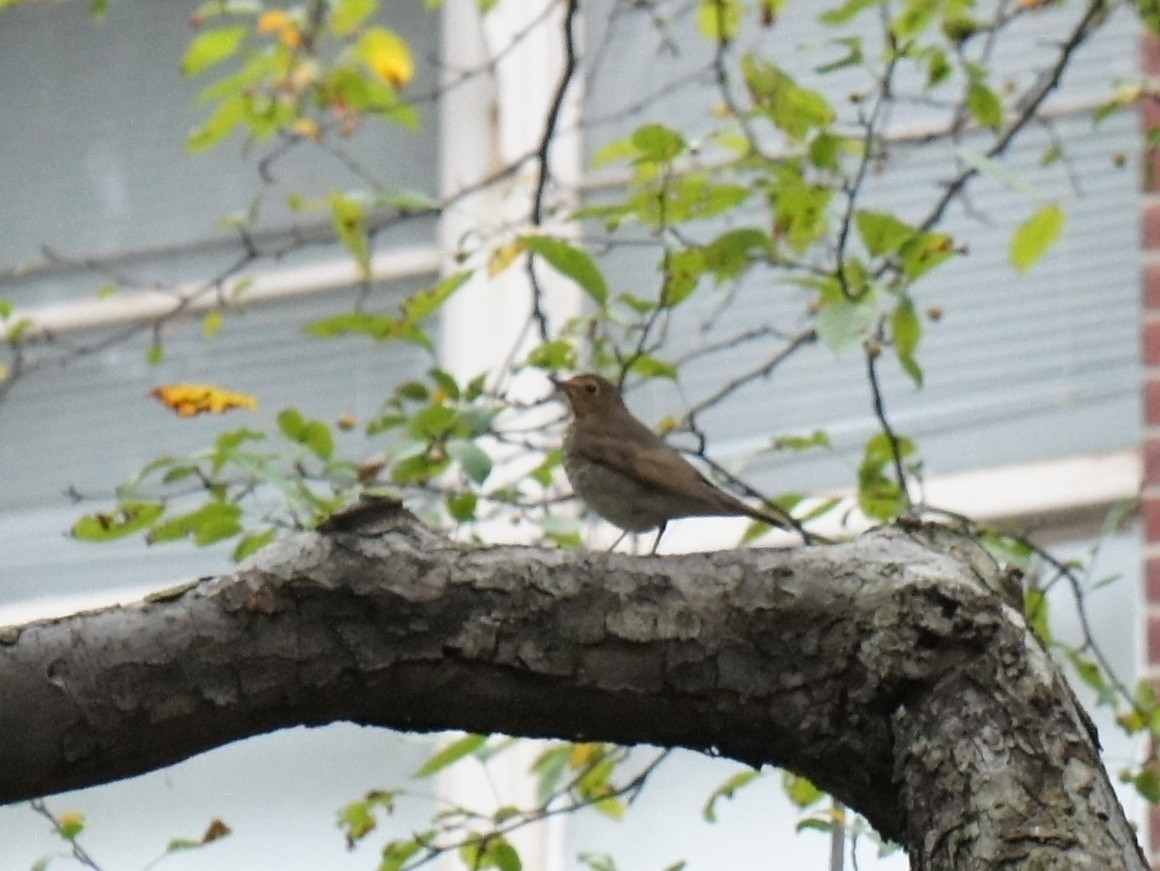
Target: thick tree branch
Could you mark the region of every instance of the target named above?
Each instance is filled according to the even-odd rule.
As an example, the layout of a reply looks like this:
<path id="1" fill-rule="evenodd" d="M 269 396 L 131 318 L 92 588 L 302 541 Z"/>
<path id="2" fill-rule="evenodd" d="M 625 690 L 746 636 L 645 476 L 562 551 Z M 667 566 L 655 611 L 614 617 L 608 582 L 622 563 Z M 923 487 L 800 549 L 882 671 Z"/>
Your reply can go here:
<path id="1" fill-rule="evenodd" d="M 1047 655 L 1028 632 L 994 563 L 973 540 L 941 528 L 915 525 L 874 531 L 849 544 L 786 551 L 748 550 L 654 558 L 515 547 L 478 547 L 452 543 L 431 532 L 395 504 L 379 502 L 272 545 L 231 574 L 203 580 L 143 602 L 0 631 L 0 728 L 0 801 L 11 801 L 135 774 L 241 737 L 287 726 L 345 720 L 411 730 L 449 728 L 688 747 L 797 770 L 861 812 L 885 835 L 906 843 L 916 869 L 1146 867 L 1098 759 L 1085 719 Z"/>

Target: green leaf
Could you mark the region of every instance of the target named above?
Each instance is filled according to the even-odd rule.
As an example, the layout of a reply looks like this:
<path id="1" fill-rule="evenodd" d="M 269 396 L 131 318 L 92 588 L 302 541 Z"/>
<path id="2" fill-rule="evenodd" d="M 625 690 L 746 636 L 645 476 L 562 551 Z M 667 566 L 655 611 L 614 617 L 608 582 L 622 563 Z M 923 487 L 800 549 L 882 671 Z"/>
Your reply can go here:
<path id="1" fill-rule="evenodd" d="M 422 848 L 417 837 L 415 838 L 392 841 L 385 845 L 382 852 L 382 860 L 377 871 L 399 871 Z"/>
<path id="2" fill-rule="evenodd" d="M 416 455 L 402 459 L 391 467 L 391 479 L 398 484 L 421 484 L 443 473 L 451 463 L 447 457 L 440 458 L 424 453 L 416 453 Z"/>
<path id="3" fill-rule="evenodd" d="M 928 89 L 936 87 L 949 79 L 953 69 L 946 52 L 932 48 L 927 57 L 927 68 L 926 85 Z"/>
<path id="4" fill-rule="evenodd" d="M 578 359 L 577 351 L 572 342 L 564 339 L 553 339 L 538 345 L 529 352 L 526 359 L 528 365 L 547 371 L 552 372 L 576 368 Z"/>
<path id="5" fill-rule="evenodd" d="M 952 238 L 944 233 L 931 231 L 916 235 L 904 243 L 899 252 L 905 277 L 912 281 L 934 268 L 957 253 Z"/>
<path id="6" fill-rule="evenodd" d="M 827 126 L 833 122 L 836 114 L 825 96 L 819 92 L 799 86 L 789 75 L 776 65 L 751 53 L 742 58 L 741 66 L 744 78 L 755 105 L 773 124 L 794 140 L 802 140 L 813 129 Z"/>
<path id="7" fill-rule="evenodd" d="M 1136 9 L 1141 21 L 1145 26 L 1153 35 L 1160 36 L 1160 3 L 1155 2 L 1155 0 L 1136 0 L 1135 5 Z"/>
<path id="8" fill-rule="evenodd" d="M 817 315 L 816 326 L 819 338 L 827 347 L 836 352 L 846 349 L 860 343 L 871 329 L 877 317 L 877 309 L 874 303 L 868 299 L 856 301 L 839 298 L 823 306 Z"/>
<path id="9" fill-rule="evenodd" d="M 305 447 L 319 459 L 326 460 L 332 456 L 334 449 L 333 435 L 329 427 L 323 421 L 316 419 L 307 419 L 297 408 L 287 408 L 278 413 L 277 420 L 280 430 L 288 439 Z"/>
<path id="10" fill-rule="evenodd" d="M 562 742 L 543 751 L 534 761 L 531 766 L 531 772 L 537 776 L 537 799 L 541 804 L 546 802 L 556 791 L 563 782 L 569 770 L 569 759 L 571 751 L 571 745 Z"/>
<path id="11" fill-rule="evenodd" d="M 916 234 L 917 230 L 889 213 L 858 209 L 854 216 L 855 226 L 869 254 L 873 256 L 897 253 L 904 243 Z"/>
<path id="12" fill-rule="evenodd" d="M 885 432 L 878 432 L 868 439 L 864 448 L 864 454 L 858 470 L 858 500 L 860 509 L 870 518 L 876 520 L 887 520 L 897 516 L 906 508 L 903 492 L 894 476 L 894 456 L 890 439 Z M 904 436 L 896 436 L 899 459 L 904 460 L 915 453 L 916 447 L 910 439 Z"/>
<path id="13" fill-rule="evenodd" d="M 163 343 L 158 340 L 153 340 L 146 347 L 145 353 L 146 361 L 151 365 L 158 365 L 165 360 L 165 349 Z"/>
<path id="14" fill-rule="evenodd" d="M 770 191 L 775 220 L 775 238 L 784 238 L 797 252 L 803 252 L 822 237 L 827 227 L 827 209 L 833 196 L 833 189 L 827 186 L 808 182 L 801 175 L 800 171 L 783 167 L 781 172 L 775 175 L 775 184 Z"/>
<path id="15" fill-rule="evenodd" d="M 865 9 L 879 4 L 880 0 L 846 0 L 842 4 L 824 12 L 818 17 L 821 22 L 828 25 L 837 25 L 845 23 Z"/>
<path id="16" fill-rule="evenodd" d="M 354 258 L 363 277 L 368 278 L 370 274 L 370 250 L 366 230 L 364 209 L 361 203 L 355 199 L 337 192 L 332 192 L 329 199 L 335 231 L 341 241 Z"/>
<path id="17" fill-rule="evenodd" d="M 493 867 L 501 871 L 522 871 L 522 862 L 518 853 L 510 843 L 500 835 L 488 839 L 485 857 L 487 865 L 482 867 Z"/>
<path id="18" fill-rule="evenodd" d="M 921 334 L 921 323 L 910 297 L 902 299 L 891 314 L 891 334 L 895 349 L 900 358 L 912 356 L 917 348 Z"/>
<path id="19" fill-rule="evenodd" d="M 460 389 L 458 384 L 452 375 L 444 370 L 437 368 L 431 368 L 428 373 L 438 386 L 438 388 L 446 398 L 456 402 L 460 397 Z"/>
<path id="20" fill-rule="evenodd" d="M 1149 802 L 1153 804 L 1160 803 L 1160 762 L 1154 759 L 1149 759 L 1134 777 L 1132 781 L 1138 792 Z"/>
<path id="21" fill-rule="evenodd" d="M 755 780 L 760 776 L 760 771 L 753 769 L 744 769 L 733 774 L 718 786 L 710 795 L 702 809 L 702 816 L 708 822 L 713 823 L 717 821 L 716 804 L 722 799 L 732 799 L 738 791 Z"/>
<path id="22" fill-rule="evenodd" d="M 442 748 L 426 760 L 412 776 L 416 778 L 426 778 L 444 769 L 479 750 L 487 740 L 486 735 L 468 733 Z"/>
<path id="23" fill-rule="evenodd" d="M 242 529 L 240 521 L 241 507 L 233 503 L 211 500 L 194 510 L 168 519 L 153 526 L 146 538 L 150 544 L 190 537 L 198 546 L 205 546 L 238 534 Z"/>
<path id="24" fill-rule="evenodd" d="M 488 454 L 473 442 L 464 440 L 455 439 L 447 442 L 446 448 L 448 455 L 458 462 L 461 467 L 471 480 L 478 484 L 483 484 L 489 475 L 492 468 L 492 461 Z"/>
<path id="25" fill-rule="evenodd" d="M 87 541 L 107 541 L 121 538 L 146 528 L 164 512 L 164 503 L 126 500 L 119 503 L 113 512 L 97 512 L 83 516 L 75 522 L 70 532 L 73 537 Z"/>
<path id="26" fill-rule="evenodd" d="M 211 338 L 219 332 L 223 322 L 223 314 L 221 308 L 216 308 L 208 310 L 202 320 L 202 334 L 204 338 Z"/>
<path id="27" fill-rule="evenodd" d="M 833 830 L 834 825 L 833 821 L 817 817 L 812 817 L 799 821 L 795 826 L 795 834 L 807 830 L 812 830 L 829 833 Z"/>
<path id="28" fill-rule="evenodd" d="M 1024 590 L 1024 613 L 1033 632 L 1046 644 L 1051 644 L 1053 639 L 1049 623 L 1049 602 L 1045 593 L 1040 589 L 1028 585 Z"/>
<path id="29" fill-rule="evenodd" d="M 474 520 L 479 496 L 473 492 L 467 491 L 459 493 L 447 493 L 445 497 L 445 503 L 449 513 L 454 520 L 461 523 Z"/>
<path id="30" fill-rule="evenodd" d="M 446 275 L 435 284 L 414 293 L 403 304 L 403 314 L 407 323 L 416 324 L 425 319 L 436 311 L 471 278 L 471 272 L 463 271 Z"/>
<path id="31" fill-rule="evenodd" d="M 924 374 L 922 369 L 913 355 L 900 353 L 896 354 L 902 370 L 910 377 L 917 387 L 922 387 L 924 383 Z"/>
<path id="32" fill-rule="evenodd" d="M 787 797 L 794 803 L 796 807 L 803 810 L 819 802 L 825 797 L 826 793 L 817 787 L 806 778 L 795 774 L 789 771 L 782 771 L 782 786 Z"/>
<path id="33" fill-rule="evenodd" d="M 980 125 L 997 131 L 1002 126 L 1003 112 L 1001 101 L 992 90 L 981 83 L 976 81 L 969 86 L 966 103 L 968 110 Z"/>
<path id="34" fill-rule="evenodd" d="M 241 25 L 216 28 L 200 33 L 190 42 L 181 60 L 180 69 L 182 76 L 194 76 L 211 66 L 225 60 L 237 52 L 247 34 L 247 28 Z"/>
<path id="35" fill-rule="evenodd" d="M 393 813 L 395 806 L 395 799 L 398 794 L 398 790 L 372 790 L 361 800 L 348 803 L 339 810 L 337 825 L 344 833 L 348 846 L 352 847 L 373 830 L 377 825 L 375 811 L 382 809 L 389 813 Z M 384 856 L 389 848 L 396 842 L 391 842 L 384 850 Z"/>
<path id="36" fill-rule="evenodd" d="M 675 381 L 678 373 L 675 365 L 654 356 L 643 354 L 633 359 L 629 367 L 630 372 L 648 378 L 663 378 Z"/>
<path id="37" fill-rule="evenodd" d="M 733 38 L 736 34 L 742 18 L 742 8 L 740 0 L 701 0 L 696 17 L 696 24 L 700 33 L 714 42 L 724 42 Z"/>
<path id="38" fill-rule="evenodd" d="M 619 138 L 605 143 L 595 150 L 591 158 L 591 164 L 593 168 L 599 168 L 610 163 L 628 160 L 637 156 L 639 152 L 631 137 Z"/>
<path id="39" fill-rule="evenodd" d="M 172 853 L 195 849 L 204 846 L 201 841 L 185 838 L 173 838 L 168 842 L 165 852 Z"/>
<path id="40" fill-rule="evenodd" d="M 455 409 L 442 405 L 431 405 L 416 412 L 408 422 L 408 430 L 417 439 L 427 441 L 443 439 L 457 432 L 462 434 L 461 417 Z"/>
<path id="41" fill-rule="evenodd" d="M 773 241 L 766 231 L 755 227 L 744 227 L 727 231 L 711 241 L 701 249 L 704 268 L 712 273 L 718 282 L 734 278 L 755 261 L 772 256 L 774 252 Z"/>
<path id="42" fill-rule="evenodd" d="M 631 142 L 639 154 L 640 159 L 660 163 L 668 163 L 684 152 L 687 148 L 684 138 L 676 131 L 658 122 L 641 126 L 631 134 Z"/>
<path id="43" fill-rule="evenodd" d="M 1064 223 L 1064 212 L 1058 203 L 1050 203 L 1039 208 L 1014 231 L 1009 246 L 1009 257 L 1012 264 L 1018 272 L 1026 272 L 1051 246 L 1061 233 Z"/>
<path id="44" fill-rule="evenodd" d="M 241 94 L 222 100 L 217 106 L 206 121 L 191 131 L 186 140 L 186 149 L 193 153 L 207 149 L 228 135 L 246 117 L 247 101 Z"/>
<path id="45" fill-rule="evenodd" d="M 538 235 L 521 237 L 521 241 L 531 251 L 542 257 L 558 272 L 574 281 L 591 297 L 602 305 L 607 299 L 607 288 L 604 277 L 586 252 L 559 238 Z"/>
<path id="46" fill-rule="evenodd" d="M 231 558 L 238 562 L 270 543 L 276 536 L 276 531 L 274 527 L 267 527 L 263 530 L 247 534 L 241 538 L 231 554 Z"/>
<path id="47" fill-rule="evenodd" d="M 661 295 L 661 304 L 670 308 L 675 307 L 685 301 L 695 289 L 706 268 L 704 252 L 694 247 L 669 253 L 665 258 L 663 283 Z"/>
<path id="48" fill-rule="evenodd" d="M 377 6 L 377 0 L 338 0 L 331 15 L 330 25 L 333 32 L 341 36 L 348 35 L 359 27 L 375 10 Z"/>
<path id="49" fill-rule="evenodd" d="M 396 340 L 400 341 L 413 342 L 429 349 L 432 345 L 430 338 L 421 328 L 404 318 L 394 318 L 387 314 L 375 314 L 370 312 L 354 311 L 334 314 L 329 317 L 311 321 L 303 327 L 303 332 L 329 339 L 350 333 L 360 333 L 380 342 Z"/>
<path id="50" fill-rule="evenodd" d="M 618 871 L 617 867 L 612 857 L 606 854 L 596 854 L 582 853 L 577 856 L 578 861 L 582 863 L 590 871 Z"/>
<path id="51" fill-rule="evenodd" d="M 776 437 L 771 444 L 774 450 L 787 450 L 800 451 L 820 447 L 831 447 L 831 442 L 827 432 L 821 429 L 816 429 L 805 435 L 789 435 Z"/>
<path id="52" fill-rule="evenodd" d="M 427 385 L 420 382 L 405 382 L 394 389 L 401 397 L 417 402 L 426 402 L 430 397 L 431 392 L 427 389 Z"/>

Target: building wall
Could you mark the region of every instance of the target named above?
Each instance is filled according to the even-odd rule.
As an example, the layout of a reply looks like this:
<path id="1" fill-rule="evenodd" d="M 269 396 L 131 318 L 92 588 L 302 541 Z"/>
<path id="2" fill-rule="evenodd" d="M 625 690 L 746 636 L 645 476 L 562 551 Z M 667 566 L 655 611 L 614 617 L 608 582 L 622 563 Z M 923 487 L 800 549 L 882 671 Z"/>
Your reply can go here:
<path id="1" fill-rule="evenodd" d="M 1138 440 L 1137 251 L 1130 243 L 1139 206 L 1132 168 L 1137 139 L 1132 120 L 1114 116 L 1097 132 L 1078 108 L 1060 120 L 1087 182 L 1080 196 L 1056 173 L 1041 182 L 1048 194 L 1070 197 L 1068 233 L 1031 276 L 1016 283 L 1003 261 L 1003 233 L 972 224 L 972 246 L 981 252 L 930 293 L 949 313 L 932 342 L 931 392 L 917 395 L 902 378 L 887 384 L 904 422 L 933 454 L 936 473 L 1135 448 Z M 143 548 L 135 542 L 97 548 L 60 539 L 76 509 L 59 495 L 71 483 L 97 490 L 131 471 L 144 443 L 194 447 L 218 422 L 181 423 L 145 403 L 136 418 L 123 410 L 155 383 L 177 378 L 220 379 L 262 395 L 267 418 L 291 401 L 321 416 L 372 408 L 384 388 L 423 362 L 404 353 L 296 338 L 295 324 L 350 290 L 335 289 L 335 297 L 266 304 L 232 320 L 208 347 L 193 322 L 171 337 L 171 354 L 162 368 L 147 367 L 137 348 L 96 356 L 77 369 L 47 373 L 0 408 L 0 606 L 16 606 L 215 571 L 227 564 L 223 552 Z M 185 33 L 155 0 L 147 0 L 149 31 L 129 37 L 111 20 L 104 35 L 93 38 L 81 3 L 14 10 L 0 33 L 0 66 L 5 81 L 21 81 L 40 61 L 32 45 L 56 46 L 69 75 L 0 93 L 2 116 L 30 119 L 22 134 L 69 115 L 50 137 L 24 140 L 25 157 L 0 162 L 0 190 L 45 210 L 16 234 L 0 232 L 3 256 L 22 261 L 44 239 L 100 253 L 139 246 L 177 245 L 177 254 L 133 256 L 161 277 L 195 278 L 207 268 L 203 250 L 194 244 L 253 169 L 230 169 L 237 155 L 226 149 L 218 168 L 179 155 L 183 121 L 164 127 L 117 123 L 135 108 L 120 101 L 148 99 L 156 115 L 189 94 L 180 82 L 150 95 L 117 89 L 124 73 L 83 55 L 86 38 L 107 42 L 102 50 L 126 63 L 147 49 L 172 59 Z M 159 852 L 168 836 L 195 836 L 212 815 L 222 814 L 238 833 L 209 854 L 174 857 L 166 867 L 373 868 L 374 856 L 344 853 L 330 817 L 340 804 L 372 786 L 388 786 L 413 769 L 432 744 L 347 726 L 261 737 L 126 783 L 57 798 L 53 809 L 77 808 L 91 814 L 94 853 L 135 868 Z M 691 849 L 699 868 L 713 867 L 714 850 L 732 850 L 738 862 L 758 862 L 768 842 L 762 823 L 777 818 L 777 840 L 795 837 L 774 780 L 723 810 L 717 842 L 688 825 L 672 836 L 672 801 L 697 816 L 696 799 L 735 769 L 727 761 L 679 758 L 634 822 L 609 830 L 588 819 L 569 828 L 558 862 L 571 869 L 577 849 L 608 850 L 649 868 L 657 841 L 676 858 Z M 866 396 L 821 350 L 783 380 L 740 397 L 711 421 L 715 438 L 740 457 L 772 432 L 829 424 L 852 450 L 870 426 Z M 1160 665 L 1160 280 L 1146 254 L 1144 353 L 1149 491 L 1145 505 L 1150 659 Z M 1124 10 L 1070 79 L 1070 99 L 1092 100 L 1114 76 L 1133 72 L 1134 23 Z M 23 807 L 0 808 L 0 871 L 26 867 L 52 845 L 42 822 Z M 94 291 L 90 277 L 66 272 L 6 276 L 0 292 L 28 305 L 73 299 Z M 846 483 L 851 469 L 840 456 L 821 463 L 777 461 L 756 469 L 756 482 L 772 490 Z M 1122 628 L 1137 604 L 1126 580 L 1098 601 L 1097 628 L 1126 672 L 1136 664 L 1135 636 Z M 654 56 L 629 28 L 625 57 L 643 66 L 639 76 L 614 65 L 610 82 L 593 81 L 589 112 L 613 111 L 612 97 L 629 98 L 624 82 L 663 87 L 665 73 L 646 63 Z M 435 132 L 403 160 L 399 143 L 368 154 L 405 179 L 435 185 Z M 683 406 L 676 392 L 656 391 L 633 397 L 640 414 L 654 420 Z M 656 276 L 628 258 L 607 263 L 617 287 L 655 284 Z M 687 386 L 694 401 L 744 358 L 689 373 Z M 1141 219 L 1146 247 L 1160 247 L 1160 194 L 1148 194 Z M 802 39 L 811 3 L 790 3 L 777 38 Z M 755 285 L 750 309 L 775 319 L 800 317 L 800 300 L 768 306 Z M 1107 571 L 1132 573 L 1135 540 L 1116 539 Z M 793 841 L 807 867 L 819 867 L 827 850 L 819 835 Z M 940 170 L 900 147 L 915 183 L 936 184 Z M 77 177 L 54 178 L 41 152 L 53 139 L 69 140 L 57 159 Z M 109 88 L 76 94 L 61 83 L 84 82 L 91 69 L 109 69 Z M 658 111 L 663 119 L 687 118 L 699 109 L 694 101 L 669 98 Z M 990 206 L 1004 221 L 1028 206 L 992 189 Z M 875 192 L 884 206 L 906 208 L 906 181 Z M 165 196 L 170 210 L 133 212 L 134 201 L 153 210 L 157 183 L 178 181 Z M 1099 529 L 1089 522 L 1070 544 L 1071 553 L 1086 553 Z M 444 129 L 441 134 L 472 146 L 493 131 Z M 378 294 L 404 294 L 424 277 L 416 274 L 377 289 Z M 716 547 L 736 541 L 733 529 L 707 533 L 698 546 Z M 399 247 L 431 245 L 430 225 L 396 241 Z M 87 111 L 100 123 L 78 143 L 68 139 Z M 391 822 L 399 832 L 417 825 L 429 805 Z M 542 78 L 541 66 L 510 69 L 510 80 Z M 625 15 L 642 14 L 651 4 L 620 3 Z M 585 4 L 595 39 L 601 8 Z M 1125 170 L 1107 158 L 1118 148 L 1129 154 Z M 1145 62 L 1150 73 L 1160 52 L 1150 42 Z M 1132 748 L 1112 741 L 1113 756 L 1129 758 Z M 1030 171 L 1037 151 L 1031 146 L 1019 158 Z M 808 73 L 810 58 L 791 53 L 792 61 Z M 1103 733 L 1116 734 L 1104 711 Z M 1027 369 L 1035 377 L 1005 380 Z"/>

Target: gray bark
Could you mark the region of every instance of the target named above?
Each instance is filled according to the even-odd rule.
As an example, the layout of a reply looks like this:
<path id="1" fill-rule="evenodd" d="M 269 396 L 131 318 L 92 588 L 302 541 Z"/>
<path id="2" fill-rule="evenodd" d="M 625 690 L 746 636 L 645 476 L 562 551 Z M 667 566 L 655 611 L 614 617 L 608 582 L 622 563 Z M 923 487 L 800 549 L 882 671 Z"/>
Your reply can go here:
<path id="1" fill-rule="evenodd" d="M 444 729 L 681 746 L 798 771 L 868 818 L 883 835 L 905 844 L 915 869 L 1143 869 L 1147 866 L 1100 762 L 1088 722 L 1047 654 L 1029 632 L 996 566 L 974 541 L 947 530 L 918 525 L 878 529 L 848 544 L 781 551 L 753 549 L 657 558 L 454 544 L 428 531 L 406 512 L 382 503 L 331 522 L 325 531 L 296 534 L 260 552 L 235 571 L 135 603 L 0 631 L 0 803 L 135 775 L 235 739 L 287 726 L 345 720 L 406 730 Z"/>

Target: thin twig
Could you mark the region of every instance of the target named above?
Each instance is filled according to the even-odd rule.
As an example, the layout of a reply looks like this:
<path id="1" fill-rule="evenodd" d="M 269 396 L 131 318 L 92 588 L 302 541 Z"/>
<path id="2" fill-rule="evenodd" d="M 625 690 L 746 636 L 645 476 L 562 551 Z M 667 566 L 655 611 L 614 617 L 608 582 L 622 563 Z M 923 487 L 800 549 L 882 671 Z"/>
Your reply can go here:
<path id="1" fill-rule="evenodd" d="M 876 365 L 881 356 L 881 345 L 879 341 L 867 342 L 864 348 L 867 377 L 871 389 L 873 410 L 882 432 L 886 436 L 890 449 L 892 462 L 899 490 L 907 510 L 911 508 L 912 504 L 901 454 L 901 443 L 887 417 L 883 395 L 878 377 Z"/>

